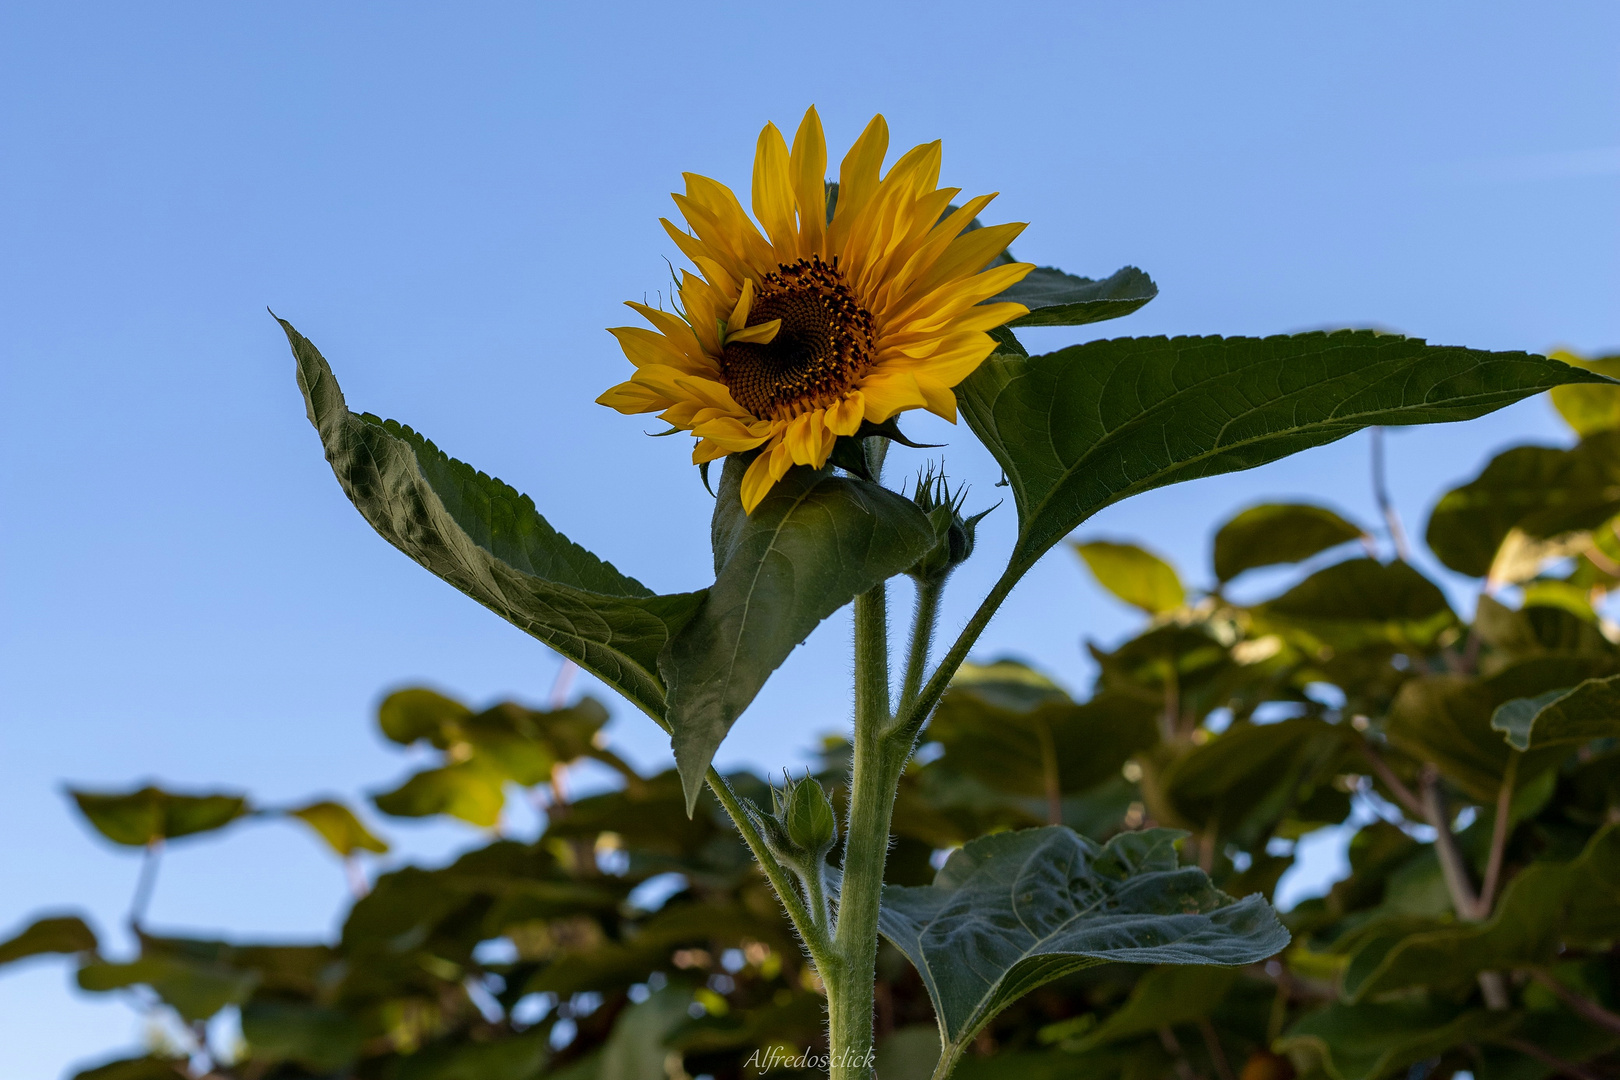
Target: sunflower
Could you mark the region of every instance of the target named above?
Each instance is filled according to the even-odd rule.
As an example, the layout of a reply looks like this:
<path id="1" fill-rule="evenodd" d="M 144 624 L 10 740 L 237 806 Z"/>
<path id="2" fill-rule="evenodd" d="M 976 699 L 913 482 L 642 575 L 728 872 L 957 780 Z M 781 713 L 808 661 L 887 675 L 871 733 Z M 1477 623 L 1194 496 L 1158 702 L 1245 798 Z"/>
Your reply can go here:
<path id="1" fill-rule="evenodd" d="M 806 112 L 790 152 L 780 131 L 769 123 L 758 136 L 751 201 L 757 228 L 729 188 L 709 178 L 685 173 L 686 193 L 673 196 L 690 232 L 665 219 L 661 223 L 698 272 L 681 271 L 677 313 L 630 303 L 652 326 L 610 329 L 637 371 L 596 400 L 623 413 L 659 412 L 662 420 L 697 437 L 692 460 L 701 465 L 733 453 L 759 450 L 741 481 L 741 505 L 750 513 L 793 465 L 824 466 L 838 437 L 854 435 L 866 420 L 879 425 L 903 411 L 919 407 L 955 423 L 955 387 L 995 349 L 989 331 L 1027 312 L 1019 303 L 984 303 L 1027 275 L 1032 264 L 990 265 L 1025 227 L 1019 223 L 969 229 L 994 194 L 951 206 L 960 189 L 938 187 L 942 148 L 938 141 L 915 147 L 881 175 L 889 134 L 881 114 L 873 119 L 842 161 L 836 190 L 824 184 L 828 154 L 815 107 Z"/>

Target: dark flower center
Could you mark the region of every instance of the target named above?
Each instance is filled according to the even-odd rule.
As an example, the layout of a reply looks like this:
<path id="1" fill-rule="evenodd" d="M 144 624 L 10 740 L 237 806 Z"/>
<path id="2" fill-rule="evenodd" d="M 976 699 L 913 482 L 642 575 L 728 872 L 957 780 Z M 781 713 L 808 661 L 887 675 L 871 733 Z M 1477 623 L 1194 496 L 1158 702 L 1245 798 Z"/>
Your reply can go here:
<path id="1" fill-rule="evenodd" d="M 749 326 L 780 318 L 781 325 L 774 339 L 767 344 L 727 343 L 721 357 L 721 372 L 736 402 L 754 416 L 763 419 L 784 419 L 836 403 L 868 368 L 874 348 L 872 315 L 858 304 L 834 261 L 828 265 L 815 256 L 784 266 L 764 277 L 748 319 Z"/>

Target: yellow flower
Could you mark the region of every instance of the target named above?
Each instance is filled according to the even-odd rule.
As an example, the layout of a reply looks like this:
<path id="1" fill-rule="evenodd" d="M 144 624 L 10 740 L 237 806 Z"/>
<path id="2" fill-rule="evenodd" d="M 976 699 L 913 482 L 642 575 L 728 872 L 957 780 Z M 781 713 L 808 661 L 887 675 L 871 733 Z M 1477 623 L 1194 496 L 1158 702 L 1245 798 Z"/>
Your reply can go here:
<path id="1" fill-rule="evenodd" d="M 831 221 L 827 216 L 826 146 L 815 108 L 807 110 L 790 152 L 780 131 L 769 123 L 758 137 L 751 202 L 758 228 L 727 186 L 686 173 L 686 194 L 673 197 L 691 232 L 661 222 L 698 272 L 681 272 L 679 314 L 630 303 L 653 326 L 611 329 L 637 371 L 597 400 L 623 413 L 659 412 L 662 420 L 697 437 L 694 464 L 759 448 L 741 484 L 742 505 L 750 513 L 793 464 L 824 466 L 838 437 L 854 435 L 864 420 L 880 424 L 902 411 L 920 407 L 955 423 L 955 387 L 995 349 L 988 331 L 1027 312 L 1019 303 L 984 303 L 1024 277 L 1033 266 L 1019 262 L 987 267 L 1025 227 L 1009 224 L 964 231 L 995 195 L 980 196 L 945 214 L 960 189 L 937 187 L 942 150 L 938 141 L 914 148 L 880 176 L 889 142 L 886 121 L 875 116 L 843 160 Z"/>

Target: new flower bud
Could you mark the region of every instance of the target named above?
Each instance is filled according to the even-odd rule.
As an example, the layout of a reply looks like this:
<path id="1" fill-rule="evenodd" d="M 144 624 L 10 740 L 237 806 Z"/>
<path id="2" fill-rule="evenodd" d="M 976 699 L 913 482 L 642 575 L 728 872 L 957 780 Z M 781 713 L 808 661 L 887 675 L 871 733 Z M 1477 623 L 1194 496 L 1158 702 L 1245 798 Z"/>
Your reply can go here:
<path id="1" fill-rule="evenodd" d="M 802 781 L 795 781 L 788 777 L 784 788 L 773 792 L 775 811 L 772 827 L 766 831 L 768 841 L 783 848 L 777 855 L 801 866 L 814 865 L 822 862 L 835 843 L 837 834 L 836 818 L 830 799 L 818 781 L 807 775 Z"/>
<path id="2" fill-rule="evenodd" d="M 964 488 L 953 495 L 943 474 L 935 474 L 931 465 L 926 472 L 920 474 L 912 498 L 928 517 L 934 528 L 936 540 L 932 550 L 906 573 L 922 585 L 941 585 L 955 568 L 970 557 L 974 548 L 976 525 L 990 510 L 964 519 L 961 513 L 966 493 Z"/>

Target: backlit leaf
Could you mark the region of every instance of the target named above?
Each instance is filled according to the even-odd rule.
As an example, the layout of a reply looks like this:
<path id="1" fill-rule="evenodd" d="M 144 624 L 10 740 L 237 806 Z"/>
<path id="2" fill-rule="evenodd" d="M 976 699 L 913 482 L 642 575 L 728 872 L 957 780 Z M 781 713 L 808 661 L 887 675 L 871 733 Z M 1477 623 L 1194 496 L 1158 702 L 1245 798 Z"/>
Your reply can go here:
<path id="1" fill-rule="evenodd" d="M 40 918 L 11 938 L 0 942 L 0 965 L 9 964 L 28 957 L 44 954 L 67 954 L 96 951 L 97 941 L 95 934 L 83 920 L 76 916 L 56 916 Z"/>
<path id="2" fill-rule="evenodd" d="M 462 762 L 440 768 L 425 770 L 414 775 L 397 789 L 374 796 L 373 801 L 381 812 L 400 817 L 418 817 L 445 814 L 484 828 L 494 827 L 504 806 L 503 777 L 475 762 Z"/>
<path id="3" fill-rule="evenodd" d="M 1328 508 L 1306 504 L 1263 504 L 1248 508 L 1223 524 L 1216 533 L 1213 544 L 1214 572 L 1221 582 L 1229 581 L 1246 570 L 1272 565 L 1295 563 L 1339 545 L 1363 537 L 1364 531 Z"/>
<path id="4" fill-rule="evenodd" d="M 944 1038 L 953 1044 L 967 1041 L 1005 1007 L 1029 991 L 1076 970 L 1106 962 L 1234 965 L 1260 961 L 1284 948 L 1290 938 L 1259 894 L 1237 901 L 1215 889 L 1200 869 L 1179 867 L 1174 842 L 1182 833 L 1160 829 L 1118 834 L 1103 847 L 1060 825 L 978 838 L 952 854 L 929 887 L 885 887 L 879 929 L 913 962 L 929 991 Z"/>
<path id="5" fill-rule="evenodd" d="M 1575 432 L 1584 437 L 1599 431 L 1620 428 L 1620 387 L 1598 385 L 1559 387 L 1550 394 L 1553 405 Z M 1620 354 L 1587 360 L 1565 350 L 1551 353 L 1552 358 L 1613 378 L 1620 378 Z"/>
<path id="6" fill-rule="evenodd" d="M 69 790 L 80 811 L 97 831 L 115 843 L 131 846 L 144 846 L 150 843 L 220 829 L 248 813 L 249 809 L 245 797 L 233 794 L 180 795 L 148 785 L 136 791 L 122 794 Z"/>
<path id="7" fill-rule="evenodd" d="M 359 849 L 381 854 L 389 850 L 387 843 L 372 834 L 347 806 L 333 801 L 319 801 L 286 812 L 289 816 L 299 819 L 309 826 L 341 857 L 348 857 Z"/>
<path id="8" fill-rule="evenodd" d="M 1185 590 L 1174 568 L 1160 557 L 1136 545 L 1103 541 L 1089 541 L 1073 545 L 1100 585 L 1119 599 L 1154 616 L 1181 607 L 1186 601 Z"/>
<path id="9" fill-rule="evenodd" d="M 1507 742 L 1517 750 L 1527 750 L 1562 744 L 1583 743 L 1594 739 L 1620 737 L 1620 676 L 1587 680 L 1570 690 L 1551 691 L 1537 697 L 1515 699 L 1498 708 L 1492 717 L 1491 728 L 1504 732 Z"/>
<path id="10" fill-rule="evenodd" d="M 328 364 L 311 343 L 282 321 L 298 365 L 298 378 L 310 420 L 320 434 L 328 460 L 346 494 L 373 528 L 415 561 L 612 686 L 662 725 L 665 690 L 657 672 L 658 654 L 701 604 L 702 593 L 657 595 L 557 532 L 535 509 L 532 501 L 503 483 L 445 455 L 419 434 L 395 422 L 350 412 Z"/>
<path id="11" fill-rule="evenodd" d="M 743 512 L 738 492 L 749 462 L 735 454 L 727 457 L 720 481 L 712 528 L 716 579 L 696 615 L 671 642 L 659 666 L 669 690 L 669 712 L 675 756 L 691 809 L 713 755 L 728 731 L 772 673 L 823 619 L 886 579 L 910 568 L 933 547 L 936 535 L 926 516 L 912 501 L 873 483 L 796 466 L 749 515 Z"/>
<path id="12" fill-rule="evenodd" d="M 1011 561 L 1014 569 L 1030 565 L 1053 544 L 1099 510 L 1132 495 L 1176 482 L 1254 467 L 1375 425 L 1402 425 L 1470 419 L 1563 383 L 1603 381 L 1600 376 L 1536 355 L 1430 346 L 1424 341 L 1363 330 L 1266 338 L 1164 337 L 1090 342 L 1034 358 L 1003 352 L 992 355 L 956 390 L 967 422 L 1003 467 L 1017 503 L 1021 533 Z"/>

